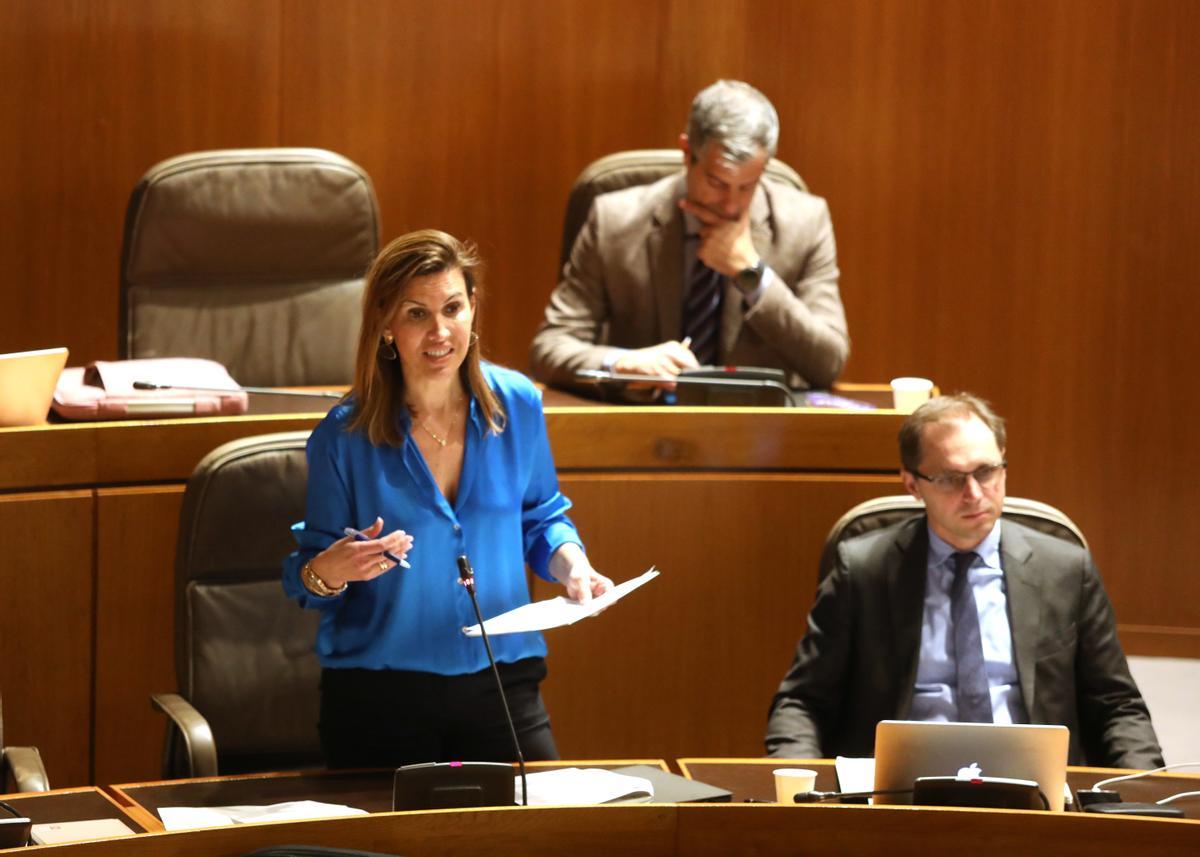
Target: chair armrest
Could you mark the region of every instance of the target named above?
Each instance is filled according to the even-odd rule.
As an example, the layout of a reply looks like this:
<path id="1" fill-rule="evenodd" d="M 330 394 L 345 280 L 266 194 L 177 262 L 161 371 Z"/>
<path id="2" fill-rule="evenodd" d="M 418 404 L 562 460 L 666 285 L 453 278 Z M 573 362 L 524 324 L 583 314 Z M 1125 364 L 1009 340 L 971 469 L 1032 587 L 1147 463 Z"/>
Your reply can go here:
<path id="1" fill-rule="evenodd" d="M 8 771 L 14 783 L 16 792 L 43 792 L 49 790 L 48 778 L 39 752 L 36 747 L 18 747 L 10 746 L 2 750 L 7 763 Z"/>
<path id="2" fill-rule="evenodd" d="M 192 705 L 179 695 L 172 694 L 151 694 L 150 698 L 152 707 L 166 715 L 182 736 L 186 747 L 188 766 L 190 775 L 196 777 L 218 776 L 216 748 L 211 729 L 206 720 Z"/>

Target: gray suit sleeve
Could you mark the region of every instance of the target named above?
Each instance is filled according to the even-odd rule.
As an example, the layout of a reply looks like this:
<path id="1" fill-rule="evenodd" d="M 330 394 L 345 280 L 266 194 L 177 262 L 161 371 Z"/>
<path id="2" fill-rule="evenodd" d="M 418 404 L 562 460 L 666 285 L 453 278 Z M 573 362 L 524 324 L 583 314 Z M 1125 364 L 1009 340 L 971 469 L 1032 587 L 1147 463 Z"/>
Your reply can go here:
<path id="1" fill-rule="evenodd" d="M 1163 765 L 1162 753 L 1144 700 L 1129 670 L 1126 657 L 1118 639 L 1114 612 L 1094 563 L 1088 555 L 1083 574 L 1076 656 L 1078 708 L 1083 744 L 1089 764 L 1137 769 L 1150 769 Z"/>
<path id="2" fill-rule="evenodd" d="M 816 387 L 829 387 L 840 374 L 849 355 L 850 343 L 845 315 L 838 287 L 839 273 L 832 223 L 828 207 L 824 200 L 817 199 L 819 207 L 814 220 L 804 231 L 808 234 L 807 243 L 797 250 L 805 255 L 797 275 L 788 280 L 777 277 L 746 315 L 745 323 L 784 357 L 788 365 Z"/>
<path id="3" fill-rule="evenodd" d="M 799 642 L 795 657 L 773 700 L 764 744 L 768 755 L 795 758 L 825 758 L 824 750 L 831 727 L 842 706 L 853 639 L 854 617 L 852 585 L 843 549 L 840 545 L 836 566 L 819 587 L 817 597 L 808 617 L 806 634 Z"/>
<path id="4" fill-rule="evenodd" d="M 531 372 L 538 380 L 553 386 L 567 388 L 579 386 L 574 374 L 583 369 L 600 369 L 610 348 L 599 344 L 604 327 L 609 320 L 610 310 L 604 279 L 603 261 L 598 248 L 597 207 L 593 204 L 586 222 L 573 247 L 559 283 L 552 294 L 545 311 L 545 316 L 531 344 L 530 355 Z"/>

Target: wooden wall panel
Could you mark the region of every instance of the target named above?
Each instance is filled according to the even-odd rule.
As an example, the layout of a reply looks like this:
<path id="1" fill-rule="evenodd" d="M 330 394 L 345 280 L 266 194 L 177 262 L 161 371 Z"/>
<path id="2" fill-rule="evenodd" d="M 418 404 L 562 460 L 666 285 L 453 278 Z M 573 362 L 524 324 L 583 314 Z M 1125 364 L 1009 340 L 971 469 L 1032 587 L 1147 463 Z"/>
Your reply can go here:
<path id="1" fill-rule="evenodd" d="M 562 490 L 577 504 L 572 512 L 596 568 L 620 582 L 656 565 L 662 575 L 604 614 L 546 634 L 550 650 L 544 696 L 563 758 L 712 755 L 741 757 L 760 755 L 770 701 L 792 658 L 816 589 L 816 557 L 833 523 L 856 502 L 899 491 L 898 479 L 861 476 L 731 475 L 570 475 L 561 477 Z M 562 587 L 538 581 L 534 597 L 558 595 Z"/>
<path id="2" fill-rule="evenodd" d="M 131 189 L 144 171 L 159 160 L 188 150 L 274 144 L 278 141 L 279 0 L 217 0 L 186 4 L 171 0 L 4 0 L 0 5 L 0 99 L 0 251 L 4 274 L 0 289 L 0 352 L 67 344 L 72 349 L 72 364 L 117 356 L 118 276 L 124 211 Z"/>
<path id="3" fill-rule="evenodd" d="M 285 5 L 282 112 L 282 138 L 337 149 L 361 164 L 371 174 L 380 196 L 385 240 L 416 228 L 437 227 L 478 242 L 488 264 L 485 345 L 500 361 L 524 367 L 527 347 L 556 274 L 561 222 L 569 184 L 587 162 L 612 150 L 669 142 L 672 135 L 656 133 L 658 59 L 657 6 L 634 0 L 587 5 L 526 0 L 439 3 L 374 1 L 345 4 L 300 0 Z M 673 113 L 682 122 L 682 105 Z"/>
<path id="4" fill-rule="evenodd" d="M 93 783 L 115 783 L 159 779 L 166 722 L 165 716 L 151 709 L 149 695 L 155 692 L 177 692 L 174 654 L 174 569 L 176 540 L 184 485 L 102 489 L 97 492 L 96 691 Z"/>
<path id="5" fill-rule="evenodd" d="M 0 572 L 0 635 L 5 656 L 0 659 L 0 692 L 3 696 L 4 742 L 10 745 L 33 745 L 40 750 L 52 788 L 88 783 L 94 622 L 92 613 L 93 581 L 90 558 L 94 532 L 94 504 L 90 490 L 0 495 L 0 554 L 4 559 Z"/>

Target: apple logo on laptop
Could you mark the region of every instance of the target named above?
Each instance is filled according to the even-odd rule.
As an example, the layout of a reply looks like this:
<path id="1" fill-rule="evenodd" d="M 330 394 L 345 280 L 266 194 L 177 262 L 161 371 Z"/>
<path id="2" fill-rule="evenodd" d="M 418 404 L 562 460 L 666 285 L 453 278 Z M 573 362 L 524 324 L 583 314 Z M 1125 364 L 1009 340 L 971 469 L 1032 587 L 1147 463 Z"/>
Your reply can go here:
<path id="1" fill-rule="evenodd" d="M 977 762 L 972 762 L 970 765 L 959 769 L 956 778 L 960 780 L 976 780 L 982 778 L 982 771 Z"/>

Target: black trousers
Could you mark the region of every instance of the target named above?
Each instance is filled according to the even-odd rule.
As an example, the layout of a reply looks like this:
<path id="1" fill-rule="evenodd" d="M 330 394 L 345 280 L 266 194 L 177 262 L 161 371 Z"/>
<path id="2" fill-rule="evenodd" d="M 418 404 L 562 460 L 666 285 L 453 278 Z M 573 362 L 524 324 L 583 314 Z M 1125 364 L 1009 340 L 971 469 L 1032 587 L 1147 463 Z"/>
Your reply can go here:
<path id="1" fill-rule="evenodd" d="M 491 668 L 473 674 L 450 676 L 411 671 L 355 669 L 326 669 L 322 670 L 319 730 L 328 765 L 337 768 L 364 767 L 390 767 L 423 762 L 454 761 L 516 761 L 511 738 Z M 538 687 L 547 672 L 543 658 L 529 658 L 510 664 L 497 664 L 525 760 L 555 760 L 558 756 Z"/>

